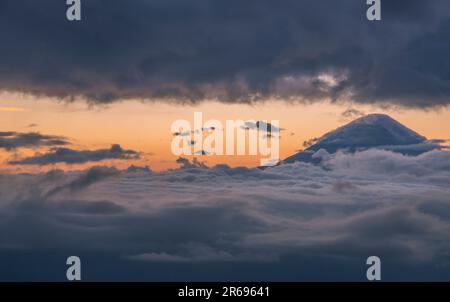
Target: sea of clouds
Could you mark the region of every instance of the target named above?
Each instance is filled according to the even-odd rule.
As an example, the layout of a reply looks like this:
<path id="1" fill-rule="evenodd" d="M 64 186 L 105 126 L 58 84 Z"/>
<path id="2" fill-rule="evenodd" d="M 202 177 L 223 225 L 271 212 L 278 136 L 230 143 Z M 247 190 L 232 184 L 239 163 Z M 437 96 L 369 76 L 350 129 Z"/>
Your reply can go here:
<path id="1" fill-rule="evenodd" d="M 208 167 L 197 161 L 179 160 L 180 168 L 162 172 L 136 167 L 123 171 L 107 167 L 95 167 L 85 171 L 73 172 L 52 171 L 45 174 L 0 175 L 0 262 L 7 270 L 0 270 L 0 279 L 28 280 L 36 278 L 58 279 L 53 260 L 70 253 L 86 254 L 93 268 L 92 276 L 96 279 L 193 280 L 349 280 L 365 278 L 365 259 L 372 255 L 378 255 L 385 264 L 384 277 L 396 280 L 450 280 L 450 152 L 436 150 L 413 157 L 382 150 L 368 150 L 353 154 L 341 153 L 324 156 L 321 165 L 302 163 L 287 164 L 267 169 L 233 168 L 223 165 Z M 123 264 L 113 271 L 115 260 Z M 134 265 L 141 270 L 128 271 L 128 267 Z M 52 273 L 45 275 L 45 264 Z M 246 271 L 250 268 L 257 273 L 253 275 Z M 154 272 L 149 275 L 144 268 Z"/>

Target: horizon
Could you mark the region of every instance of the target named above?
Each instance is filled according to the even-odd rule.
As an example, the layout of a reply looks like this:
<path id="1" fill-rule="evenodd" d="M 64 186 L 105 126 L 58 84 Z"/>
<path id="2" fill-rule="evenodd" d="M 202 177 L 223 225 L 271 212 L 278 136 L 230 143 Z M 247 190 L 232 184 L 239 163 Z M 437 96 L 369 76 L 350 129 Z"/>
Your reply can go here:
<path id="1" fill-rule="evenodd" d="M 143 155 L 137 160 L 104 160 L 79 164 L 21 165 L 12 165 L 7 162 L 24 158 L 49 151 L 54 146 L 32 146 L 32 148 L 18 148 L 12 153 L 4 150 L 0 151 L 0 170 L 9 173 L 39 172 L 53 169 L 80 170 L 96 165 L 115 166 L 122 169 L 131 165 L 148 166 L 157 172 L 178 167 L 176 161 L 178 157 L 170 152 L 170 145 L 173 135 L 170 131 L 170 125 L 177 117 L 192 121 L 195 111 L 205 112 L 205 119 L 210 118 L 225 121 L 226 117 L 238 120 L 253 120 L 278 119 L 283 129 L 280 133 L 280 158 L 284 159 L 305 148 L 303 144 L 309 140 L 320 137 L 364 115 L 376 113 L 387 114 L 406 126 L 431 140 L 447 140 L 450 132 L 450 107 L 425 112 L 405 108 L 401 110 L 368 106 L 359 106 L 352 104 L 332 104 L 326 101 L 315 105 L 282 103 L 274 102 L 256 108 L 251 105 L 235 105 L 229 106 L 207 101 L 199 105 L 164 105 L 156 103 L 129 102 L 125 104 L 112 104 L 107 107 L 92 108 L 88 104 L 56 103 L 46 98 L 29 101 L 27 96 L 8 95 L 0 97 L 0 107 L 9 109 L 1 112 L 0 129 L 4 131 L 14 131 L 20 133 L 39 133 L 45 135 L 60 136 L 67 139 L 67 143 L 61 147 L 77 150 L 91 150 L 108 149 L 115 143 L 126 149 L 133 150 Z M 205 154 L 185 157 L 191 158 L 196 157 L 208 165 L 227 164 L 233 166 L 257 167 L 261 156 L 233 156 Z M 2 102 L 1 100 L 17 98 L 14 102 Z M 87 120 L 91 131 L 84 131 Z M 41 106 L 35 106 L 29 102 L 38 102 Z M 156 132 L 151 130 L 159 127 L 162 131 Z M 114 123 L 119 118 L 122 123 Z M 65 124 L 59 123 L 64 118 Z"/>

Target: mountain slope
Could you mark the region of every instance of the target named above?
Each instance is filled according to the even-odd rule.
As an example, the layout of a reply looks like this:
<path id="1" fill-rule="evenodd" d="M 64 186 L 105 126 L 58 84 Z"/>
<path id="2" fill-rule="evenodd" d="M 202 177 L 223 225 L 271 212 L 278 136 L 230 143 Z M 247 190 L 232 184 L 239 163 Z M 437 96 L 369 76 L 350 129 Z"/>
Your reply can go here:
<path id="1" fill-rule="evenodd" d="M 370 114 L 355 120 L 348 124 L 326 134 L 320 138 L 317 142 L 306 149 L 282 161 L 288 163 L 297 161 L 316 162 L 320 161 L 320 156 L 313 156 L 316 152 L 322 149 L 331 154 L 335 153 L 339 150 L 344 150 L 350 152 L 372 148 L 376 148 L 385 149 L 406 154 L 415 155 L 440 147 L 434 144 L 428 143 L 426 137 L 422 136 L 401 124 L 387 115 L 381 114 Z"/>

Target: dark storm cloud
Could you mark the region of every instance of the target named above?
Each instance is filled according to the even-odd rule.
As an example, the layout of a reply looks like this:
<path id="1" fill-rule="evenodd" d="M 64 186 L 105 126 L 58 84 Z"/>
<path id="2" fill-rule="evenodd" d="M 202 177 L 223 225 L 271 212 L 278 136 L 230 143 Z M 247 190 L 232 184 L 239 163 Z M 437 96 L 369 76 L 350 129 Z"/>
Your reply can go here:
<path id="1" fill-rule="evenodd" d="M 123 159 L 121 160 L 135 159 L 139 158 L 139 152 L 132 150 L 124 150 L 119 144 L 113 144 L 110 149 L 86 150 L 75 150 L 67 148 L 53 148 L 49 153 L 39 154 L 19 160 L 9 162 L 10 164 L 17 165 L 44 165 L 60 163 L 75 164 L 79 164 L 89 162 L 95 162 L 107 159 Z"/>
<path id="2" fill-rule="evenodd" d="M 108 0 L 82 1 L 82 22 L 69 22 L 65 19 L 66 1 L 3 0 L 0 5 L 0 89 L 73 99 L 79 97 L 88 99 L 92 102 L 110 102 L 118 99 L 135 98 L 145 99 L 162 98 L 172 102 L 200 101 L 206 98 L 216 98 L 224 102 L 248 102 L 271 97 L 288 100 L 309 101 L 325 98 L 334 100 L 349 99 L 362 103 L 380 103 L 410 106 L 425 107 L 450 103 L 450 27 L 450 2 L 446 0 L 425 1 L 419 0 L 382 0 L 382 22 L 370 22 L 366 20 L 366 0 L 285 0 L 281 1 L 259 0 L 242 1 L 238 0 L 136 0 L 130 1 Z"/>
<path id="3" fill-rule="evenodd" d="M 31 147 L 52 146 L 65 145 L 69 142 L 63 137 L 51 135 L 46 135 L 35 132 L 26 133 L 12 132 L 0 132 L 0 149 L 12 150 L 18 148 L 26 147 L 27 148 Z"/>
<path id="4" fill-rule="evenodd" d="M 369 255 L 379 255 L 384 263 L 383 280 L 450 280 L 449 262 L 450 210 L 449 194 L 450 170 L 450 152 L 436 150 L 413 157 L 382 150 L 368 150 L 352 154 L 339 152 L 330 156 L 322 166 L 303 163 L 286 164 L 267 169 L 232 168 L 222 165 L 209 168 L 198 163 L 180 160 L 181 168 L 160 172 L 132 170 L 119 171 L 113 168 L 97 167 L 81 172 L 52 171 L 46 174 L 0 174 L 0 264 L 10 269 L 0 271 L 0 280 L 25 280 L 45 276 L 46 269 L 34 272 L 19 265 L 30 258 L 16 256 L 28 250 L 34 255 L 62 252 L 62 267 L 68 255 L 78 255 L 87 263 L 86 272 L 91 272 L 100 261 L 98 280 L 106 280 L 112 276 L 119 280 L 147 280 L 140 274 L 143 270 L 154 273 L 153 281 L 173 280 L 163 273 L 169 270 L 181 280 L 193 280 L 205 267 L 204 280 L 223 279 L 224 273 L 229 272 L 227 280 L 324 280 L 341 281 L 349 275 L 355 280 L 365 280 L 365 261 Z M 35 261 L 51 267 L 52 259 L 34 256 Z M 250 263 L 259 272 L 250 278 L 247 273 Z M 56 264 L 56 280 L 62 279 L 60 264 Z M 419 272 L 422 264 L 431 269 L 425 274 Z M 104 267 L 114 267 L 115 274 L 104 271 Z M 341 264 L 340 269 L 330 267 L 328 263 Z M 98 252 L 87 261 L 85 254 Z M 404 267 L 392 274 L 393 267 Z M 315 265 L 310 265 L 311 257 L 315 257 Z M 289 274 L 284 267 L 293 267 Z M 88 273 L 85 280 L 94 278 Z M 320 271 L 316 267 L 328 267 Z"/>
<path id="5" fill-rule="evenodd" d="M 167 281 L 174 277 L 192 281 L 203 276 L 202 280 L 324 280 L 341 281 L 349 277 L 357 281 L 365 280 L 365 259 L 370 255 L 379 255 L 383 262 L 383 280 L 406 281 L 409 277 L 415 281 L 450 280 L 449 258 L 450 214 L 450 151 L 436 150 L 413 156 L 377 149 L 352 152 L 338 151 L 332 154 L 320 148 L 314 155 L 323 159 L 316 165 L 299 162 L 264 169 L 234 168 L 224 165 L 209 167 L 197 159 L 178 158 L 180 168 L 157 172 L 145 167 L 133 167 L 120 171 L 111 167 L 94 167 L 84 171 L 66 172 L 59 170 L 35 174 L 0 174 L 0 266 L 6 268 L 0 272 L 0 280 L 59 280 L 64 277 L 61 270 L 68 255 L 79 255 L 86 264 L 86 280 L 146 280 Z M 420 148 L 437 142 L 426 142 L 408 147 Z M 430 268 L 427 273 L 420 273 L 423 266 Z M 94 278 L 91 272 L 98 270 L 98 275 Z M 112 271 L 105 271 L 104 267 L 112 267 Z M 54 275 L 47 273 L 55 268 Z M 154 274 L 149 279 L 145 274 Z"/>

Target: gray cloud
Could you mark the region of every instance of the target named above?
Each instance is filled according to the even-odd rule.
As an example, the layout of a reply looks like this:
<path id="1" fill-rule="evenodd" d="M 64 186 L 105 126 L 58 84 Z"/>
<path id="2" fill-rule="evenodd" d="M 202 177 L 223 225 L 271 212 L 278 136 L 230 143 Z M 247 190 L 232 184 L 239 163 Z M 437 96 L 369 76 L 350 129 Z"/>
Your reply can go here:
<path id="1" fill-rule="evenodd" d="M 19 160 L 10 161 L 9 163 L 13 165 L 44 165 L 60 163 L 75 164 L 79 164 L 89 162 L 95 162 L 107 159 L 115 159 L 126 160 L 139 158 L 139 152 L 132 150 L 124 150 L 119 144 L 113 144 L 110 149 L 86 150 L 75 150 L 67 148 L 54 148 L 50 150 L 50 152 L 43 154 L 39 154 Z"/>
<path id="2" fill-rule="evenodd" d="M 113 215 L 121 213 L 125 211 L 125 208 L 112 202 L 106 201 L 91 201 L 87 202 L 84 200 L 81 201 L 77 200 L 68 200 L 61 203 L 42 200 L 38 202 L 31 200 L 26 200 L 17 205 L 17 210 L 30 213 L 36 214 L 44 212 L 51 213 L 58 215 L 64 214 L 75 215 Z"/>
<path id="3" fill-rule="evenodd" d="M 333 100 L 348 99 L 361 103 L 378 103 L 417 107 L 426 107 L 450 104 L 450 71 L 448 67 L 450 48 L 450 3 L 445 0 L 428 1 L 416 0 L 383 1 L 382 22 L 368 22 L 365 17 L 366 1 L 302 0 L 285 0 L 281 2 L 266 0 L 253 1 L 207 0 L 188 2 L 181 0 L 140 0 L 125 2 L 117 0 L 84 1 L 81 22 L 68 22 L 65 18 L 65 1 L 3 0 L 0 6 L 0 89 L 52 96 L 72 100 L 79 97 L 88 99 L 92 102 L 110 102 L 120 99 L 163 99 L 169 102 L 195 102 L 205 99 L 217 99 L 224 102 L 249 102 L 272 98 L 294 101 L 313 101 L 325 98 Z"/>
<path id="4" fill-rule="evenodd" d="M 353 119 L 361 117 L 365 115 L 366 115 L 365 112 L 359 110 L 354 108 L 348 108 L 348 109 L 341 113 L 342 118 L 349 119 Z"/>
<path id="5" fill-rule="evenodd" d="M 63 137 L 50 135 L 46 135 L 35 132 L 26 133 L 12 132 L 0 132 L 0 149 L 12 150 L 18 148 L 29 148 L 45 146 L 53 146 L 64 145 L 68 144 L 67 139 Z"/>
<path id="6" fill-rule="evenodd" d="M 78 191 L 83 189 L 95 183 L 110 177 L 115 176 L 119 174 L 119 172 L 116 168 L 112 167 L 107 167 L 97 166 L 91 168 L 81 175 L 74 180 L 62 186 L 56 188 L 50 191 L 48 195 L 52 195 L 62 190 L 67 189 L 71 191 Z"/>
<path id="7" fill-rule="evenodd" d="M 302 146 L 306 148 L 307 148 L 315 144 L 319 139 L 320 138 L 314 137 L 316 138 L 312 138 L 303 142 Z"/>
<path id="8" fill-rule="evenodd" d="M 175 271 L 192 280 L 197 272 L 208 266 L 206 275 L 213 279 L 231 268 L 234 262 L 240 264 L 231 271 L 233 280 L 244 278 L 249 264 L 260 273 L 256 278 L 271 280 L 298 280 L 300 267 L 304 279 L 327 280 L 331 273 L 334 281 L 345 277 L 363 281 L 364 260 L 370 255 L 379 255 L 384 261 L 383 280 L 448 280 L 450 221 L 449 187 L 450 179 L 450 152 L 436 150 L 413 157 L 384 150 L 367 150 L 351 154 L 340 152 L 331 155 L 319 165 L 298 162 L 265 169 L 233 168 L 223 165 L 208 168 L 204 164 L 180 159 L 181 168 L 162 172 L 153 172 L 147 169 L 132 169 L 121 171 L 112 168 L 98 167 L 82 172 L 53 171 L 46 174 L 26 175 L 0 175 L 0 253 L 31 249 L 36 253 L 40 251 L 77 251 L 81 254 L 99 252 L 101 256 L 91 259 L 93 267 L 107 253 L 115 261 L 124 261 L 126 267 L 139 263 L 155 273 L 156 281 L 173 264 Z M 309 263 L 313 260 L 314 265 L 328 265 L 329 261 L 342 264 L 341 269 L 320 271 Z M 15 273 L 26 279 L 26 270 Z M 138 278 L 138 271 L 128 272 L 134 278 Z M 419 273 L 423 265 L 429 268 L 425 273 Z M 294 272 L 283 269 L 294 266 Z M 226 268 L 220 268 L 220 263 L 227 263 Z M 100 279 L 110 278 L 105 273 Z M 119 270 L 117 277 L 125 276 Z M 276 269 L 265 271 L 269 266 Z M 0 278 L 7 279 L 1 272 Z"/>

